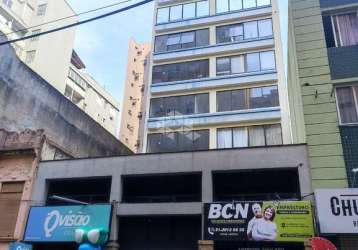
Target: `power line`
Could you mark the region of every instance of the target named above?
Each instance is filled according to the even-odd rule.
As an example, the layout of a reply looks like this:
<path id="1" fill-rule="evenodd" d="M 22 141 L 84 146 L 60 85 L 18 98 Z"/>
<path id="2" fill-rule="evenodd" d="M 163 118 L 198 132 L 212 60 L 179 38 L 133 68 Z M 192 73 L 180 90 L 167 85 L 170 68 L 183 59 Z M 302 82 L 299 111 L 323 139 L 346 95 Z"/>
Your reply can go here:
<path id="1" fill-rule="evenodd" d="M 26 40 L 48 34 L 63 30 L 77 26 L 84 24 L 101 19 L 120 13 L 145 4 L 154 1 L 152 0 L 145 0 L 138 3 L 119 9 L 99 16 L 91 18 L 81 21 L 67 25 L 61 27 L 31 35 L 16 39 L 10 40 L 4 42 L 0 42 L 0 46 L 13 43 L 16 42 Z"/>
<path id="2" fill-rule="evenodd" d="M 134 1 L 132 0 L 126 0 L 119 2 L 109 5 L 104 6 L 94 9 L 93 9 L 76 14 L 64 17 L 57 19 L 52 20 L 44 23 L 32 26 L 27 27 L 27 28 L 16 30 L 15 31 L 4 34 L 1 34 L 0 37 L 7 36 L 16 33 L 39 27 L 49 24 L 55 23 L 64 20 L 69 19 L 75 17 L 79 17 L 79 16 L 87 14 L 101 10 L 113 7 L 119 5 L 129 2 Z"/>

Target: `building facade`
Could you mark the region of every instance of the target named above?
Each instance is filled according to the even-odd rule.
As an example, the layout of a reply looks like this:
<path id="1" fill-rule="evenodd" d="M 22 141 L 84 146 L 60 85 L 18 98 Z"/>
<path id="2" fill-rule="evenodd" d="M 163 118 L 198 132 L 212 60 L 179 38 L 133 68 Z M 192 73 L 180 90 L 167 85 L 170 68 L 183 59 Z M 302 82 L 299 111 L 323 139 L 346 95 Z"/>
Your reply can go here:
<path id="1" fill-rule="evenodd" d="M 129 42 L 128 57 L 126 78 L 124 90 L 121 118 L 120 138 L 123 143 L 134 152 L 141 152 L 144 139 L 144 124 L 146 111 L 147 99 L 146 95 L 148 88 L 150 57 L 150 53 L 151 47 L 149 43 L 139 44 L 132 37 Z"/>
<path id="2" fill-rule="evenodd" d="M 92 76 L 85 72 L 85 65 L 75 51 L 72 51 L 71 64 L 68 71 L 68 76 L 66 80 L 66 86 L 64 91 L 64 95 L 102 126 L 119 139 L 118 131 L 119 129 L 119 104 L 114 97 L 109 94 Z"/>
<path id="3" fill-rule="evenodd" d="M 289 88 L 293 89 L 302 96 L 295 100 L 296 105 L 301 107 L 302 116 L 301 125 L 305 131 L 312 176 L 312 184 L 315 191 L 320 223 L 321 235 L 328 236 L 334 241 L 339 249 L 356 249 L 358 244 L 356 240 L 356 230 L 350 230 L 355 224 L 355 219 L 345 212 L 341 215 L 334 209 L 338 208 L 333 202 L 331 205 L 333 217 L 327 216 L 330 210 L 326 201 L 328 197 L 342 201 L 342 204 L 356 202 L 356 190 L 357 184 L 356 177 L 358 162 L 357 139 L 357 121 L 358 57 L 358 2 L 354 0 L 322 0 L 296 1 L 290 0 L 290 34 L 289 38 L 290 78 Z M 326 230 L 327 223 L 334 223 L 342 220 L 343 224 L 337 226 L 335 230 Z M 346 200 L 345 197 L 352 197 L 351 201 Z"/>
<path id="4" fill-rule="evenodd" d="M 71 199 L 92 204 L 114 204 L 109 242 L 104 249 L 172 250 L 177 249 L 187 250 L 208 249 L 242 250 L 247 249 L 268 249 L 305 250 L 303 241 L 287 240 L 283 242 L 251 241 L 246 238 L 233 240 L 229 237 L 225 240 L 200 242 L 206 239 L 204 205 L 213 202 L 226 202 L 230 204 L 242 201 L 266 201 L 275 200 L 278 204 L 288 200 L 293 202 L 309 198 L 312 191 L 310 183 L 310 168 L 307 161 L 307 145 L 290 145 L 236 149 L 226 149 L 195 152 L 144 154 L 138 154 L 131 156 L 41 162 L 31 199 L 35 206 L 51 206 L 70 205 L 65 200 L 54 200 L 54 196 Z M 34 240 L 26 236 L 27 242 L 33 244 L 34 249 L 77 249 L 74 239 L 68 240 L 62 238 Z M 58 227 L 52 235 L 64 233 L 67 229 Z M 44 222 L 38 218 L 38 226 Z"/>
<path id="5" fill-rule="evenodd" d="M 145 141 L 143 151 L 150 152 L 177 151 L 287 144 L 298 142 L 291 126 L 290 109 L 288 102 L 288 91 L 286 82 L 284 56 L 281 39 L 279 1 L 261 0 L 246 1 L 209 0 L 205 1 L 156 1 L 151 80 L 149 89 Z"/>
<path id="6" fill-rule="evenodd" d="M 65 80 L 67 76 L 69 66 L 75 38 L 75 28 L 62 31 L 18 42 L 13 44 L 18 56 L 22 60 L 37 73 L 63 94 L 65 91 Z M 65 0 L 55 1 L 57 0 L 35 0 L 17 1 L 9 0 L 0 2 L 0 31 L 7 35 L 7 39 L 12 39 L 24 37 L 24 36 L 38 33 L 73 23 L 77 21 L 75 17 L 52 23 L 47 25 L 41 26 L 41 24 L 68 16 L 74 16 L 75 13 Z"/>

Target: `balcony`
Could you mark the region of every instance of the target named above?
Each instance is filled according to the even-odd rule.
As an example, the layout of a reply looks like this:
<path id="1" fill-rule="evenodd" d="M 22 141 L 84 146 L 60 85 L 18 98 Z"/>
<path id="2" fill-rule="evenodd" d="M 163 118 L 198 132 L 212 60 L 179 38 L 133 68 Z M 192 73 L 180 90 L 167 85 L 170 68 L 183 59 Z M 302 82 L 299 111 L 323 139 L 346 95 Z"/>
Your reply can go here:
<path id="1" fill-rule="evenodd" d="M 151 118 L 148 119 L 148 129 L 151 130 L 166 128 L 191 127 L 204 126 L 222 125 L 235 123 L 260 122 L 266 121 L 279 120 L 281 117 L 280 107 L 271 107 L 269 108 L 263 108 L 255 109 L 224 112 L 209 113 L 184 116 L 171 117 Z"/>
<path id="2" fill-rule="evenodd" d="M 267 17 L 271 16 L 272 12 L 272 6 L 268 7 L 264 7 L 234 12 L 219 14 L 211 16 L 193 19 L 179 21 L 161 24 L 157 24 L 155 27 L 155 32 L 158 34 L 173 31 L 179 29 L 185 29 L 201 27 L 205 26 L 209 26 L 226 22 L 240 22 L 249 19 L 260 17 Z"/>
<path id="3" fill-rule="evenodd" d="M 171 82 L 152 84 L 151 87 L 151 92 L 152 96 L 163 94 L 170 94 L 180 92 L 190 92 L 196 90 L 201 90 L 218 88 L 236 86 L 248 86 L 252 84 L 265 83 L 272 83 L 277 82 L 278 78 L 277 73 L 275 70 L 266 71 L 240 74 L 228 76 L 224 76 L 194 80 Z"/>
<path id="4" fill-rule="evenodd" d="M 272 36 L 264 39 L 257 39 L 249 40 L 233 43 L 228 43 L 195 48 L 194 48 L 157 53 L 153 54 L 153 62 L 158 63 L 165 62 L 173 60 L 179 60 L 189 58 L 194 58 L 198 57 L 209 56 L 222 55 L 226 53 L 238 52 L 252 50 L 272 48 L 275 44 Z"/>

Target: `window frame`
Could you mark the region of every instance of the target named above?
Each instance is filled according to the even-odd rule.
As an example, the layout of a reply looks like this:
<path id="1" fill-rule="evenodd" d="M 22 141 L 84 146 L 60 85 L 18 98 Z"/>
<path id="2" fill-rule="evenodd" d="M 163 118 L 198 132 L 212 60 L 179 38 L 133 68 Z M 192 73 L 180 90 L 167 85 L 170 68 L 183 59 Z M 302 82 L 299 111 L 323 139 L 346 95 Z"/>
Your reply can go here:
<path id="1" fill-rule="evenodd" d="M 341 32 L 340 27 L 340 25 L 337 25 L 339 21 L 336 17 L 341 15 L 345 15 L 354 14 L 358 15 L 358 9 L 354 9 L 356 10 L 349 10 L 328 15 L 330 16 L 330 17 L 333 35 L 334 35 L 335 47 L 339 48 L 342 47 L 346 47 L 350 45 L 343 45 Z M 357 46 L 358 44 L 358 43 L 356 44 Z M 358 19 L 358 16 L 357 17 Z"/>
<path id="2" fill-rule="evenodd" d="M 176 51 L 194 49 L 209 46 L 210 44 L 210 32 L 209 28 L 205 28 L 203 29 L 191 30 L 183 32 L 167 34 L 163 35 L 156 36 L 154 40 L 154 52 L 155 54 L 171 52 Z M 184 35 L 188 33 L 194 33 L 194 42 L 193 40 L 194 46 L 192 47 L 184 47 L 182 46 L 189 43 L 182 43 L 183 34 Z M 167 42 L 170 37 L 170 36 L 174 36 L 176 35 L 180 35 L 179 43 L 176 45 L 180 45 L 180 48 L 176 49 L 169 49 L 170 44 L 169 46 L 167 43 Z M 206 45 L 202 45 L 198 46 L 198 32 L 200 32 L 201 31 L 207 31 L 208 36 L 207 43 Z M 156 47 L 157 39 L 162 37 L 166 37 L 165 40 L 166 41 L 165 44 L 166 50 L 164 51 L 156 51 Z"/>
<path id="3" fill-rule="evenodd" d="M 39 16 L 45 16 L 47 9 L 48 5 L 47 7 L 47 3 L 44 3 L 37 6 L 37 8 L 36 15 Z"/>
<path id="4" fill-rule="evenodd" d="M 235 55 L 229 56 L 220 57 L 216 57 L 216 75 L 217 77 L 224 76 L 238 75 L 248 73 L 263 72 L 277 70 L 277 66 L 275 50 L 268 50 L 266 51 L 260 51 L 252 53 L 242 54 Z M 273 52 L 274 60 L 274 62 L 275 64 L 273 69 L 262 70 L 261 59 L 261 53 L 265 53 L 267 52 Z M 243 56 L 244 58 L 244 72 L 240 73 L 232 73 L 232 68 L 231 66 L 232 62 L 231 62 L 233 57 L 237 57 L 239 56 Z M 259 68 L 261 68 L 257 71 L 248 71 L 247 68 L 247 55 L 258 54 L 259 58 Z M 218 73 L 217 69 L 218 67 L 218 59 L 226 59 L 224 58 L 229 58 L 230 66 L 230 73 Z"/>
<path id="5" fill-rule="evenodd" d="M 262 92 L 264 88 L 272 87 L 276 87 L 278 93 L 279 90 L 278 87 L 277 83 L 272 85 L 268 85 L 256 87 L 246 88 L 234 89 L 230 90 L 218 91 L 216 93 L 216 101 L 217 99 L 216 106 L 216 112 L 228 112 L 232 111 L 251 110 L 266 108 L 269 108 L 280 107 L 280 103 L 279 94 L 277 95 L 277 99 L 278 105 L 276 106 L 271 106 L 255 108 L 251 108 L 251 98 L 250 100 L 251 94 L 251 90 L 254 89 L 261 89 Z M 232 101 L 233 96 L 233 92 L 238 91 L 239 91 L 241 90 L 245 91 L 245 108 L 243 109 L 233 109 L 233 99 Z M 218 94 L 221 93 L 227 93 L 230 92 L 230 110 L 226 110 L 222 111 L 219 110 L 219 101 Z"/>
<path id="6" fill-rule="evenodd" d="M 210 4 L 209 0 L 200 0 L 198 1 L 180 4 L 173 5 L 165 7 L 159 8 L 157 8 L 156 13 L 156 25 L 159 25 L 169 23 L 177 22 L 185 20 L 189 20 L 201 18 L 205 17 L 210 16 Z M 195 17 L 189 18 L 184 18 L 184 6 L 187 5 L 192 4 L 195 3 Z M 208 2 L 208 15 L 200 16 L 198 16 L 198 8 L 197 6 L 199 2 Z M 165 22 L 159 22 L 158 24 L 158 10 L 161 9 L 165 9 L 168 8 L 169 15 L 168 16 L 168 20 Z M 171 8 L 176 7 L 178 6 L 181 6 L 181 18 L 175 20 L 171 20 Z"/>
<path id="7" fill-rule="evenodd" d="M 217 128 L 216 131 L 217 136 L 216 141 L 217 139 L 216 145 L 217 149 L 237 149 L 244 148 L 263 147 L 268 147 L 280 145 L 283 145 L 283 140 L 282 127 L 281 123 L 273 123 L 271 124 L 263 124 L 259 125 L 243 126 L 229 127 Z M 252 127 L 263 127 L 264 131 L 264 137 L 265 145 L 261 146 L 250 146 L 250 128 L 254 128 Z M 274 125 L 280 125 L 281 133 L 281 144 L 273 145 L 268 145 L 267 142 L 267 132 L 266 132 L 269 126 L 273 126 Z M 247 134 L 247 141 L 246 145 L 249 145 L 246 147 L 234 147 L 235 144 L 234 139 L 234 129 L 238 129 L 239 128 L 244 128 Z M 231 147 L 221 148 L 220 148 L 218 144 L 219 140 L 219 130 L 231 130 Z"/>
<path id="8" fill-rule="evenodd" d="M 354 85 L 349 85 L 335 86 L 334 90 L 335 94 L 336 102 L 336 106 L 338 115 L 339 125 L 343 126 L 348 125 L 346 126 L 353 125 L 358 125 L 358 93 L 357 95 L 358 90 L 358 84 L 352 84 Z M 357 122 L 349 123 L 343 123 L 341 117 L 341 112 L 339 106 L 339 102 L 337 93 L 337 89 L 340 88 L 346 88 L 344 87 L 349 87 L 353 93 L 353 98 L 355 106 L 357 118 Z M 356 88 L 357 90 L 355 90 Z"/>
<path id="9" fill-rule="evenodd" d="M 218 4 L 218 0 L 215 0 L 215 11 L 216 15 L 219 15 L 234 12 L 243 11 L 247 10 L 260 8 L 267 7 L 272 5 L 272 0 L 270 0 L 270 4 L 268 5 L 266 5 L 258 6 L 258 0 L 254 0 L 255 2 L 255 7 L 251 7 L 247 8 L 244 7 L 244 1 L 246 0 L 238 0 L 236 1 L 241 1 L 241 6 L 242 8 L 238 10 L 231 10 L 231 8 L 230 4 L 231 0 L 225 0 L 227 1 L 228 11 L 224 12 L 218 12 L 218 7 L 217 9 Z"/>

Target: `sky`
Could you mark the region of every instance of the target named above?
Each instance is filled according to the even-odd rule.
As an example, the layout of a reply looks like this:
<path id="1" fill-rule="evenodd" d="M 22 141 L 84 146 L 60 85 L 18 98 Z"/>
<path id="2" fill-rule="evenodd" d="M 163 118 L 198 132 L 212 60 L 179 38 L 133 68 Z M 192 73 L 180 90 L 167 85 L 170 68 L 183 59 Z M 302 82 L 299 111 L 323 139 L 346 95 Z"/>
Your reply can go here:
<path id="1" fill-rule="evenodd" d="M 91 75 L 118 101 L 122 104 L 122 99 L 124 87 L 127 61 L 128 43 L 131 36 L 139 43 L 150 42 L 152 34 L 153 12 L 153 2 L 130 10 L 93 22 L 78 26 L 76 29 L 75 49 L 85 64 L 87 73 Z M 77 14 L 82 12 L 100 7 L 110 5 L 124 0 L 67 0 Z M 86 15 L 80 16 L 79 19 L 82 20 L 118 9 L 139 1 L 135 0 L 128 3 L 120 5 Z"/>

